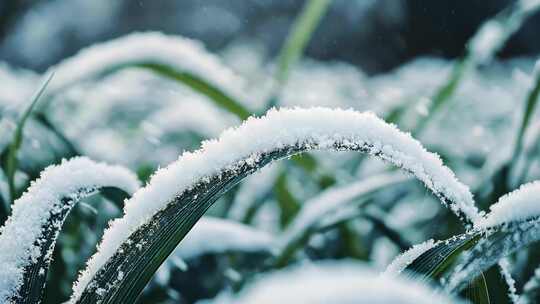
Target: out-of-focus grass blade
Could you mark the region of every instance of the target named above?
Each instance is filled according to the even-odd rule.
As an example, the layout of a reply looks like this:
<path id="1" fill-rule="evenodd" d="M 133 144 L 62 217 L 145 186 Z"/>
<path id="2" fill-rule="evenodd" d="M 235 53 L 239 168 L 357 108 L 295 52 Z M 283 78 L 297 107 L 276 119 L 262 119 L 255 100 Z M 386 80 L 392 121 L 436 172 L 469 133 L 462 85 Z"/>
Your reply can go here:
<path id="1" fill-rule="evenodd" d="M 300 209 L 300 204 L 292 194 L 289 189 L 287 179 L 287 175 L 284 171 L 283 173 L 281 173 L 276 182 L 274 190 L 276 199 L 278 203 L 281 212 L 280 217 L 280 223 L 281 227 L 287 226 L 295 217 Z"/>
<path id="2" fill-rule="evenodd" d="M 307 243 L 313 234 L 339 225 L 342 231 L 347 230 L 345 221 L 357 215 L 365 215 L 355 212 L 359 209 L 369 200 L 366 199 L 373 194 L 387 188 L 407 181 L 408 177 L 398 174 L 382 174 L 359 182 L 343 186 L 337 186 L 328 190 L 312 201 L 307 202 L 303 205 L 299 215 L 295 218 L 293 223 L 286 229 L 279 242 L 281 247 L 274 263 L 276 267 L 285 267 L 299 250 Z M 389 227 L 384 224 L 379 222 L 378 228 L 388 229 L 382 233 L 392 233 Z M 399 241 L 402 246 L 405 242 L 400 239 Z M 394 233 L 392 237 L 397 236 Z"/>
<path id="3" fill-rule="evenodd" d="M 487 270 L 503 258 L 526 247 L 531 243 L 540 240 L 540 228 L 539 219 L 533 219 L 514 222 L 491 228 L 487 235 L 480 239 L 476 244 L 461 255 L 453 264 L 451 268 L 444 275 L 445 286 L 449 291 L 457 293 L 464 289 L 469 281 L 475 278 L 481 273 Z"/>
<path id="4" fill-rule="evenodd" d="M 40 245 L 40 257 L 36 259 L 33 263 L 26 267 L 23 280 L 23 285 L 21 288 L 21 298 L 25 301 L 16 303 L 40 303 L 43 297 L 48 270 L 52 260 L 52 255 L 51 253 L 54 248 L 61 229 L 63 225 L 52 225 L 56 222 L 62 223 L 68 215 L 71 210 L 79 200 L 95 192 L 82 189 L 77 193 L 78 200 L 74 200 L 68 197 L 62 198 L 63 205 L 67 207 L 63 209 L 61 213 L 53 215 L 48 223 L 46 231 L 43 237 L 44 242 Z M 105 191 L 110 194 L 114 193 L 114 195 L 123 200 L 129 197 L 130 195 L 119 189 L 111 187 L 105 187 L 100 190 Z"/>
<path id="5" fill-rule="evenodd" d="M 499 50 L 505 45 L 508 40 L 522 25 L 526 20 L 540 9 L 540 3 L 532 1 L 520 0 L 522 1 L 515 1 L 508 7 L 503 10 L 494 17 L 484 22 L 472 38 L 468 41 L 466 49 L 466 54 L 459 60 L 455 64 L 449 78 L 434 94 L 428 111 L 430 114 L 420 119 L 417 125 L 413 131 L 413 134 L 419 134 L 422 130 L 432 118 L 434 113 L 442 108 L 453 95 L 462 81 L 467 72 L 476 68 L 492 59 Z"/>
<path id="6" fill-rule="evenodd" d="M 309 41 L 332 0 L 308 0 L 296 20 L 291 31 L 287 37 L 278 57 L 278 64 L 275 76 L 276 83 L 272 91 L 269 99 L 267 108 L 274 106 L 282 88 L 287 81 L 291 69 L 297 62 L 300 58 Z"/>
<path id="7" fill-rule="evenodd" d="M 158 74 L 182 83 L 196 91 L 206 96 L 217 105 L 244 120 L 252 114 L 245 107 L 231 96 L 219 88 L 202 79 L 196 75 L 182 71 L 178 71 L 168 66 L 152 63 L 143 63 L 132 65 L 133 66 L 148 69 Z"/>
<path id="8" fill-rule="evenodd" d="M 10 199 L 12 202 L 16 199 L 18 195 L 15 184 L 15 175 L 18 165 L 18 159 L 17 155 L 21 145 L 22 144 L 24 128 L 26 122 L 35 106 L 39 100 L 54 75 L 54 71 L 47 76 L 37 92 L 34 95 L 30 104 L 23 113 L 18 122 L 11 142 L 7 150 L 2 153 L 2 164 L 4 168 L 7 179 L 9 189 Z"/>
<path id="9" fill-rule="evenodd" d="M 418 133 L 422 131 L 430 120 L 434 115 L 450 98 L 456 90 L 466 71 L 470 64 L 471 58 L 465 57 L 460 59 L 455 63 L 453 67 L 450 75 L 447 81 L 439 88 L 437 90 L 432 98 L 428 113 L 430 114 L 420 119 L 418 123 L 415 127 L 413 131 L 413 136 L 417 135 Z M 404 113 L 396 113 L 400 115 Z"/>
<path id="10" fill-rule="evenodd" d="M 513 161 L 516 161 L 522 149 L 523 142 L 523 138 L 526 130 L 529 124 L 531 118 L 536 108 L 537 103 L 540 92 L 540 62 L 538 62 L 535 67 L 534 75 L 533 79 L 534 83 L 530 91 L 527 96 L 526 101 L 525 108 L 520 126 L 518 133 L 513 155 Z"/>

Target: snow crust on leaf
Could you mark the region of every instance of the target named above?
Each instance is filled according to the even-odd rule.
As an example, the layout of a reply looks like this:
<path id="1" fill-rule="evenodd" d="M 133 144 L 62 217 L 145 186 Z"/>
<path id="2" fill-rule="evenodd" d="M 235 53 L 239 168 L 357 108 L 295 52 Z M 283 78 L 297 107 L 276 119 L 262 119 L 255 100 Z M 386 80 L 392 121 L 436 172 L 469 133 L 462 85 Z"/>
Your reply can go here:
<path id="1" fill-rule="evenodd" d="M 0 303 L 6 303 L 8 299 L 16 294 L 22 283 L 24 268 L 37 260 L 41 254 L 40 244 L 46 241 L 42 239 L 45 227 L 62 225 L 62 220 L 51 221 L 53 216 L 70 207 L 65 205 L 61 198 L 69 198 L 72 202 L 85 193 L 90 193 L 102 187 L 116 187 L 130 193 L 135 192 L 139 186 L 136 176 L 126 169 L 118 166 L 110 166 L 103 163 L 98 163 L 84 157 L 77 157 L 69 160 L 63 160 L 61 164 L 47 167 L 41 174 L 40 178 L 32 183 L 26 192 L 18 199 L 13 204 L 12 214 L 0 230 Z"/>
<path id="2" fill-rule="evenodd" d="M 371 113 L 362 113 L 352 110 L 332 109 L 316 107 L 306 109 L 298 108 L 277 110 L 273 109 L 261 118 L 250 117 L 240 127 L 229 129 L 223 132 L 218 140 L 205 141 L 199 151 L 183 153 L 177 161 L 155 173 L 146 187 L 142 188 L 125 204 L 123 217 L 112 222 L 106 231 L 96 254 L 89 260 L 86 270 L 82 273 L 74 287 L 73 302 L 77 299 L 97 272 L 138 227 L 145 224 L 157 213 L 183 193 L 202 183 L 208 183 L 213 175 L 219 177 L 225 173 L 232 174 L 239 171 L 243 166 L 255 166 L 263 154 L 301 146 L 305 150 L 315 149 L 322 150 L 361 150 L 376 156 L 412 173 L 456 213 L 467 217 L 473 222 L 479 215 L 471 194 L 467 187 L 458 181 L 450 169 L 444 166 L 437 155 L 426 151 L 420 143 L 394 126 L 386 123 Z"/>
<path id="3" fill-rule="evenodd" d="M 490 212 L 484 217 L 479 219 L 475 224 L 475 228 L 484 229 L 506 223 L 534 218 L 540 215 L 540 206 L 539 202 L 540 194 L 540 181 L 535 181 L 523 185 L 518 189 L 511 192 L 503 196 L 494 204 L 490 208 Z"/>

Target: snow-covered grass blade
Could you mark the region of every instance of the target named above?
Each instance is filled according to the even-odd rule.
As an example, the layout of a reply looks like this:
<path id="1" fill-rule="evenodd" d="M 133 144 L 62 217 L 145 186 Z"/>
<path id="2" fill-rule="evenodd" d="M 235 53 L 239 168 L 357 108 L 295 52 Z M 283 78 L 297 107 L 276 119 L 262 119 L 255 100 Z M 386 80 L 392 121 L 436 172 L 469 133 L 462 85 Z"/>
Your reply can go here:
<path id="1" fill-rule="evenodd" d="M 65 161 L 61 165 L 48 167 L 21 197 L 14 202 L 12 214 L 0 230 L 0 302 L 4 303 L 12 301 L 18 303 L 39 303 L 43 294 L 45 281 L 57 238 L 64 221 L 75 204 L 83 198 L 105 188 L 114 188 L 120 190 L 126 198 L 140 186 L 136 177 L 126 169 L 94 162 L 86 158 L 81 157 Z"/>
<path id="2" fill-rule="evenodd" d="M 156 173 L 147 186 L 138 191 L 125 205 L 123 217 L 112 222 L 95 254 L 75 285 L 71 303 L 118 303 L 133 302 L 160 265 L 209 207 L 224 193 L 244 178 L 272 161 L 310 150 L 347 150 L 368 153 L 393 164 L 416 177 L 459 217 L 472 223 L 480 216 L 473 202 L 471 193 L 435 155 L 426 151 L 417 141 L 369 113 L 361 113 L 350 110 L 332 110 L 324 108 L 296 109 L 270 110 L 263 118 L 250 118 L 239 128 L 226 130 L 219 139 L 205 142 L 201 150 L 192 153 L 186 152 L 174 163 Z"/>

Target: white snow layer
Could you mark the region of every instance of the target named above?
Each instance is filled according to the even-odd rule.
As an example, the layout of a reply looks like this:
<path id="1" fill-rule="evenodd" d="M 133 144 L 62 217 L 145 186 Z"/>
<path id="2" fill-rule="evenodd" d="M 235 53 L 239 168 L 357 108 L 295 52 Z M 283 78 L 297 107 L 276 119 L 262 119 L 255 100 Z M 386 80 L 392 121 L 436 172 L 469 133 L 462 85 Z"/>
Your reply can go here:
<path id="1" fill-rule="evenodd" d="M 83 49 L 76 55 L 61 62 L 52 68 L 56 71 L 55 78 L 47 90 L 52 93 L 79 82 L 91 79 L 116 68 L 133 64 L 151 63 L 169 66 L 181 72 L 187 72 L 195 75 L 235 96 L 239 96 L 243 89 L 244 83 L 243 79 L 227 67 L 215 56 L 208 52 L 200 42 L 178 36 L 170 36 L 157 32 L 143 32 L 139 33 L 133 33 L 119 38 Z"/>
<path id="2" fill-rule="evenodd" d="M 487 214 L 485 218 L 481 218 L 475 222 L 475 228 L 483 229 L 510 222 L 531 219 L 540 215 L 540 204 L 537 202 L 540 194 L 540 180 L 522 185 L 519 189 L 518 189 L 503 196 L 494 204 L 490 208 L 490 213 Z"/>
<path id="3" fill-rule="evenodd" d="M 401 303 L 405 304 L 410 303 L 418 304 L 429 303 L 460 303 L 460 302 L 445 296 L 420 283 L 401 278 L 379 277 L 362 263 L 348 261 L 346 262 L 326 262 L 312 265 L 308 264 L 295 267 L 265 275 L 249 285 L 237 296 L 229 294 L 222 294 L 212 301 L 206 301 L 215 304 L 226 304 L 230 303 L 247 304 L 286 303 L 307 303 L 312 304 L 321 303 L 365 303 L 378 304 Z"/>
<path id="4" fill-rule="evenodd" d="M 74 287 L 72 301 L 77 299 L 95 274 L 139 226 L 149 221 L 153 215 L 165 207 L 178 196 L 200 183 L 209 182 L 211 176 L 218 176 L 226 172 L 233 173 L 243 166 L 254 166 L 262 154 L 290 147 L 299 146 L 306 149 L 335 150 L 337 145 L 342 149 L 367 149 L 369 153 L 394 164 L 412 173 L 437 195 L 446 197 L 450 208 L 457 213 L 462 213 L 471 220 L 475 220 L 479 215 L 471 194 L 467 187 L 458 181 L 452 171 L 445 167 L 437 155 L 426 151 L 421 144 L 409 135 L 399 131 L 395 126 L 386 123 L 371 113 L 362 113 L 351 110 L 332 109 L 316 107 L 307 109 L 297 108 L 292 109 L 270 110 L 264 117 L 247 119 L 240 127 L 229 129 L 223 132 L 218 140 L 205 141 L 199 151 L 183 153 L 178 160 L 167 167 L 159 170 L 153 175 L 148 185 L 136 192 L 129 202 L 125 204 L 123 217 L 112 222 L 106 231 L 96 254 L 89 260 L 86 270 L 82 273 Z"/>
<path id="5" fill-rule="evenodd" d="M 229 220 L 212 217 L 202 217 L 194 226 L 175 250 L 173 254 L 176 256 L 187 260 L 208 253 L 220 253 L 232 251 L 247 251 L 251 252 L 262 251 L 271 251 L 274 240 L 270 234 L 240 223 Z"/>
<path id="6" fill-rule="evenodd" d="M 420 244 L 415 245 L 395 258 L 388 266 L 383 274 L 386 276 L 396 276 L 400 273 L 415 260 L 423 254 L 432 248 L 438 243 L 431 239 L 427 241 Z"/>
<path id="7" fill-rule="evenodd" d="M 85 157 L 77 157 L 69 160 L 65 160 L 59 165 L 50 166 L 45 169 L 38 180 L 34 181 L 24 194 L 14 202 L 12 214 L 0 230 L 0 303 L 5 303 L 9 298 L 17 293 L 22 281 L 24 268 L 40 256 L 40 247 L 36 245 L 43 235 L 43 225 L 47 225 L 52 215 L 57 213 L 67 207 L 62 204 L 61 199 L 66 197 L 75 199 L 82 194 L 81 190 L 87 193 L 102 187 L 117 187 L 129 193 L 135 192 L 139 186 L 137 178 L 128 170 L 122 167 L 107 165 L 103 163 L 97 163 Z"/>

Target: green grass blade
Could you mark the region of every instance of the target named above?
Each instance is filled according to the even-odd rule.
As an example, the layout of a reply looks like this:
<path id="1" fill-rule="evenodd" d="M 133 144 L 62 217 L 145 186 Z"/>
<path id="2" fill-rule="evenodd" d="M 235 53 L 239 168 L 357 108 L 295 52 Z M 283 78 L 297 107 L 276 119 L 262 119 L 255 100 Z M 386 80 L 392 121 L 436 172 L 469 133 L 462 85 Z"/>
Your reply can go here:
<path id="1" fill-rule="evenodd" d="M 540 219 L 533 219 L 505 224 L 492 228 L 488 231 L 477 231 L 459 235 L 438 244 L 421 255 L 408 266 L 406 275 L 422 280 L 442 283 L 450 292 L 458 293 L 465 289 L 480 276 L 504 257 L 514 252 L 521 250 L 531 243 L 540 240 Z"/>
<path id="2" fill-rule="evenodd" d="M 440 87 L 436 91 L 433 96 L 429 105 L 428 115 L 427 115 L 422 118 L 420 118 L 418 123 L 415 127 L 413 131 L 413 136 L 417 136 L 426 126 L 432 118 L 436 112 L 438 112 L 454 94 L 467 71 L 470 67 L 471 63 L 470 64 L 471 58 L 465 57 L 458 60 L 454 65 L 447 81 Z M 398 113 L 399 116 L 404 113 Z"/>
<path id="3" fill-rule="evenodd" d="M 24 128 L 26 122 L 35 106 L 40 99 L 49 83 L 54 75 L 54 72 L 46 76 L 46 78 L 32 98 L 29 106 L 25 110 L 17 123 L 13 138 L 7 150 L 7 154 L 3 161 L 3 165 L 7 179 L 9 190 L 10 198 L 12 202 L 18 197 L 18 195 L 15 184 L 15 175 L 18 165 L 18 159 L 17 155 L 21 145 L 22 144 Z"/>
<path id="4" fill-rule="evenodd" d="M 250 111 L 246 109 L 243 105 L 234 98 L 216 86 L 208 82 L 194 74 L 182 71 L 179 71 L 169 66 L 153 63 L 139 63 L 141 64 L 126 65 L 121 68 L 138 67 L 148 69 L 158 74 L 167 78 L 172 79 L 189 87 L 195 91 L 200 93 L 206 96 L 218 106 L 228 111 L 243 120 L 247 118 L 251 115 Z"/>
<path id="5" fill-rule="evenodd" d="M 242 162 L 240 167 L 211 176 L 206 177 L 203 181 L 187 189 L 177 196 L 162 209 L 152 216 L 150 220 L 138 227 L 128 238 L 121 243 L 119 248 L 92 276 L 89 282 L 86 282 L 81 294 L 76 296 L 75 303 L 133 303 L 159 267 L 209 207 L 221 196 L 244 178 L 274 160 L 281 159 L 314 148 L 306 145 L 299 145 L 262 153 L 255 162 L 249 164 Z M 353 150 L 364 151 L 362 147 L 343 146 L 336 144 L 335 150 Z"/>
<path id="6" fill-rule="evenodd" d="M 481 275 L 469 284 L 465 290 L 463 294 L 465 298 L 471 301 L 471 303 L 478 304 L 491 304 L 490 299 L 488 287 L 486 279 L 482 272 Z"/>
<path id="7" fill-rule="evenodd" d="M 96 274 L 91 283 L 87 285 L 81 296 L 76 303 L 95 303 L 99 301 L 103 303 L 134 303 L 140 293 L 159 267 L 209 207 L 222 195 L 248 175 L 272 161 L 298 152 L 298 149 L 286 149 L 266 154 L 252 167 L 247 165 L 242 167 L 240 172 L 224 174 L 210 178 L 208 182 L 202 183 L 192 189 L 185 192 L 152 217 L 150 221 L 139 228 L 130 236 L 128 241 L 123 242 L 120 248 Z M 106 288 L 107 292 L 96 292 L 100 288 Z M 118 273 L 122 273 L 122 280 L 118 280 Z M 149 231 L 153 231 L 150 236 Z"/>
<path id="8" fill-rule="evenodd" d="M 40 112 L 35 112 L 35 120 L 48 129 L 52 133 L 64 144 L 67 149 L 67 154 L 63 157 L 69 158 L 81 155 L 81 154 L 72 142 L 50 121 L 44 113 Z"/>
<path id="9" fill-rule="evenodd" d="M 287 176 L 286 172 L 281 173 L 276 182 L 274 189 L 275 196 L 279 207 L 281 212 L 280 215 L 280 227 L 286 227 L 296 216 L 301 207 L 299 203 L 289 189 L 288 183 Z"/>
<path id="10" fill-rule="evenodd" d="M 521 123 L 519 128 L 513 155 L 513 161 L 515 162 L 523 148 L 523 141 L 524 135 L 529 124 L 532 116 L 536 108 L 537 103 L 540 92 L 540 62 L 535 68 L 534 76 L 533 81 L 533 85 L 531 89 L 527 95 L 524 112 Z"/>
<path id="11" fill-rule="evenodd" d="M 307 0 L 295 22 L 278 56 L 278 64 L 275 76 L 276 83 L 271 93 L 267 108 L 274 106 L 282 88 L 288 79 L 291 68 L 297 63 L 300 58 L 318 25 L 325 14 L 332 0 Z"/>
<path id="12" fill-rule="evenodd" d="M 219 198 L 244 178 L 273 161 L 311 150 L 354 151 L 369 154 L 393 164 L 412 174 L 422 182 L 433 195 L 465 221 L 475 219 L 478 215 L 470 193 L 433 154 L 428 152 L 416 141 L 371 115 L 348 111 L 324 109 L 305 109 L 274 110 L 260 120 L 252 120 L 233 131 L 225 134 L 221 139 L 212 142 L 195 152 L 185 154 L 167 168 L 157 172 L 147 186 L 135 195 L 133 201 L 128 203 L 123 217 L 113 222 L 104 235 L 100 250 L 93 256 L 75 286 L 72 303 L 133 303 L 157 269 L 209 207 Z M 236 150 L 239 140 L 255 141 L 255 137 L 261 144 L 243 146 Z M 283 133 L 283 127 L 288 125 L 303 126 L 295 128 L 295 133 Z M 332 128 L 319 122 L 332 121 Z M 313 120 L 315 114 L 319 119 Z M 367 127 L 370 132 L 364 133 Z M 341 123 L 339 128 L 334 125 Z"/>

